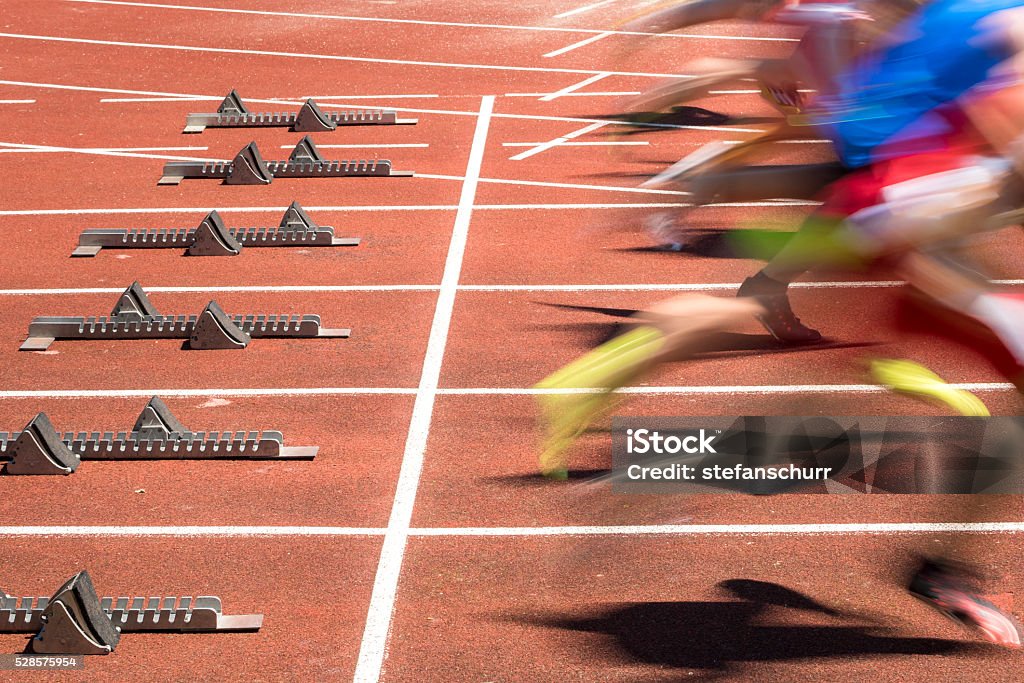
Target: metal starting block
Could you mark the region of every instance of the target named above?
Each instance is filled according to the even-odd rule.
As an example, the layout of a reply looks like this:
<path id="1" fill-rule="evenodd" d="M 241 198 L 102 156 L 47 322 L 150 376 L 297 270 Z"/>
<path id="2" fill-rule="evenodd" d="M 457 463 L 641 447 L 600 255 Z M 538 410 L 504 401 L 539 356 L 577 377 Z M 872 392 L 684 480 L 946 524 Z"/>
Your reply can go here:
<path id="1" fill-rule="evenodd" d="M 164 339 L 186 339 L 190 349 L 239 349 L 247 347 L 252 338 L 348 338 L 351 330 L 322 328 L 320 316 L 313 314 L 228 315 L 215 301 L 210 301 L 199 315 L 161 315 L 150 301 L 139 283 L 135 281 L 122 295 L 109 316 L 69 317 L 37 317 L 32 320 L 26 340 L 19 349 L 23 351 L 45 351 L 56 339 L 73 340 L 97 339 L 112 340 Z"/>
<path id="2" fill-rule="evenodd" d="M 104 248 L 135 249 L 175 248 L 184 249 L 189 256 L 211 256 L 238 255 L 244 246 L 257 247 L 299 247 L 358 246 L 360 238 L 336 238 L 333 227 L 317 225 L 297 202 L 293 202 L 286 211 L 278 227 L 227 228 L 217 210 L 210 212 L 196 228 L 102 229 L 85 230 L 80 236 L 79 245 L 72 253 L 72 257 L 92 257 Z"/>
<path id="3" fill-rule="evenodd" d="M 207 127 L 236 128 L 287 127 L 296 132 L 318 132 L 334 130 L 339 126 L 376 125 L 397 125 L 416 124 L 418 119 L 399 119 L 396 111 L 379 109 L 335 111 L 324 113 L 313 99 L 307 99 L 297 113 L 253 113 L 246 108 L 237 92 L 232 90 L 214 113 L 193 113 L 188 115 L 183 133 L 200 133 Z"/>
<path id="4" fill-rule="evenodd" d="M 83 570 L 63 584 L 52 597 L 24 597 L 20 599 L 0 591 L 0 633 L 36 633 L 30 644 L 31 651 L 38 654 L 81 655 L 103 655 L 111 653 L 119 642 L 122 632 L 169 632 L 192 633 L 227 632 L 256 632 L 262 627 L 263 614 L 223 615 L 220 598 L 216 597 L 136 597 L 98 598 L 88 572 Z"/>
<path id="5" fill-rule="evenodd" d="M 272 460 L 285 459 L 314 459 L 319 447 L 284 447 L 282 434 L 278 431 L 213 431 L 193 432 L 183 425 L 160 398 L 154 396 L 142 411 L 131 432 L 57 432 L 45 413 L 38 413 L 21 432 L 0 432 L 0 462 L 6 461 L 5 473 L 9 475 L 67 475 L 73 473 L 83 460 L 188 460 L 233 459 Z"/>
<path id="6" fill-rule="evenodd" d="M 254 142 L 250 142 L 230 161 L 185 162 L 175 161 L 166 163 L 159 185 L 177 185 L 185 178 L 210 179 L 222 179 L 225 185 L 251 185 L 270 184 L 274 178 L 386 177 L 413 177 L 414 171 L 393 171 L 389 160 L 331 161 L 323 159 L 309 136 L 305 136 L 296 146 L 286 161 L 265 161 Z"/>

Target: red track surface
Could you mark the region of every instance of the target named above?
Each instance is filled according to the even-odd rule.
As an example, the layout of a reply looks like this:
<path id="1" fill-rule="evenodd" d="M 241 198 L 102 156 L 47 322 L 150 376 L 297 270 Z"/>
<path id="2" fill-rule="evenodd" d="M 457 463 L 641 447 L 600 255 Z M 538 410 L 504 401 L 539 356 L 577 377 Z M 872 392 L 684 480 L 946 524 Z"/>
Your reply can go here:
<path id="1" fill-rule="evenodd" d="M 738 680 L 1019 680 L 1020 657 L 987 649 L 908 598 L 899 588 L 911 552 L 947 547 L 954 533 L 644 533 L 642 525 L 729 525 L 1021 521 L 1021 501 L 992 497 L 968 521 L 948 496 L 623 497 L 599 487 L 565 487 L 537 479 L 534 399 L 520 391 L 604 338 L 619 318 L 562 306 L 637 309 L 668 294 L 638 285 L 713 285 L 721 297 L 756 268 L 751 261 L 650 252 L 637 227 L 651 206 L 685 201 L 678 193 L 637 191 L 639 179 L 712 139 L 744 139 L 750 132 L 694 129 L 613 137 L 596 130 L 573 141 L 647 141 L 636 147 L 558 146 L 517 161 L 524 146 L 571 134 L 616 109 L 616 96 L 539 98 L 610 70 L 578 93 L 640 91 L 658 79 L 637 73 L 681 73 L 696 56 L 783 56 L 792 44 L 721 37 L 784 37 L 783 30 L 726 23 L 693 32 L 715 38 L 609 36 L 552 58 L 542 56 L 597 34 L 527 27 L 606 30 L 641 7 L 623 0 L 560 18 L 585 0 L 526 3 L 355 2 L 178 0 L 180 5 L 259 10 L 262 15 L 55 0 L 8 0 L 0 40 L 0 100 L 37 100 L 0 105 L 0 212 L 6 259 L 0 278 L 0 430 L 17 430 L 41 409 L 62 430 L 124 430 L 150 394 L 163 394 L 182 422 L 195 429 L 279 429 L 288 445 L 321 447 L 313 462 L 87 462 L 70 478 L 0 477 L 0 588 L 21 595 L 47 595 L 76 570 L 87 568 L 103 594 L 219 594 L 228 613 L 264 613 L 258 634 L 126 635 L 113 656 L 93 658 L 65 680 L 351 680 L 376 635 L 386 639 L 387 658 L 358 670 L 362 680 L 419 681 L 673 680 L 722 676 Z M 619 414 L 943 414 L 941 408 L 879 392 L 841 388 L 866 383 L 863 360 L 870 355 L 918 359 L 952 382 L 1004 383 L 1001 359 L 982 342 L 922 328 L 920 312 L 899 304 L 899 288 L 842 284 L 892 278 L 872 271 L 831 277 L 839 286 L 797 290 L 793 305 L 832 342 L 814 349 L 720 347 L 691 363 L 666 365 L 648 384 L 673 391 L 630 396 Z M 276 181 L 269 187 L 227 187 L 203 180 L 158 188 L 163 155 L 224 159 L 255 138 L 267 159 L 285 158 L 299 136 L 282 129 L 181 132 L 187 112 L 213 110 L 217 101 L 102 102 L 174 94 L 220 98 L 233 87 L 248 100 L 321 96 L 325 106 L 406 108 L 417 126 L 349 128 L 314 136 L 328 158 L 388 158 L 415 178 Z M 131 281 L 140 280 L 164 314 L 198 313 L 211 298 L 232 313 L 318 313 L 327 327 L 352 327 L 351 339 L 256 340 L 243 352 L 186 352 L 178 341 L 56 342 L 47 353 L 19 353 L 30 320 L 37 315 L 104 315 Z M 81 230 L 96 227 L 187 227 L 216 207 L 229 226 L 271 225 L 295 198 L 320 222 L 364 240 L 359 247 L 339 250 L 248 249 L 238 258 L 196 259 L 170 250 L 104 251 L 93 259 L 69 259 Z M 437 304 L 484 95 L 495 95 L 454 303 L 423 453 L 406 453 L 420 424 L 413 420 L 432 324 L 449 322 Z M 976 551 L 994 569 L 993 598 L 1007 608 L 1023 585 L 1020 532 L 986 536 Z M 813 609 L 761 606 L 715 585 L 731 579 L 777 583 L 825 606 Z M 772 224 L 801 215 L 792 207 L 706 208 L 692 217 L 698 227 Z M 770 114 L 754 95 L 730 95 L 700 103 L 738 118 L 735 128 L 754 129 Z M 1021 235 L 991 238 L 981 256 L 1003 278 L 1020 278 Z M 375 582 L 399 566 L 378 561 L 395 538 L 404 550 L 395 600 L 370 603 Z M 573 466 L 583 472 L 608 468 L 607 435 L 597 432 L 574 452 Z M 993 386 L 979 393 L 995 414 L 1020 414 L 1019 394 Z M 792 145 L 772 150 L 777 163 L 825 159 L 824 145 Z M 399 484 L 403 463 L 412 474 L 411 534 L 388 520 L 411 491 Z M 22 651 L 27 637 L 0 635 L 0 652 Z M 405 23 L 297 16 L 304 13 L 426 22 Z M 112 148 L 209 148 L 126 151 L 150 157 L 112 156 Z M 42 152 L 11 151 L 17 144 L 56 147 Z M 292 105 L 253 104 L 253 109 L 292 110 Z M 197 535 L 182 527 L 227 527 Z M 175 527 L 163 536 L 137 527 Z"/>

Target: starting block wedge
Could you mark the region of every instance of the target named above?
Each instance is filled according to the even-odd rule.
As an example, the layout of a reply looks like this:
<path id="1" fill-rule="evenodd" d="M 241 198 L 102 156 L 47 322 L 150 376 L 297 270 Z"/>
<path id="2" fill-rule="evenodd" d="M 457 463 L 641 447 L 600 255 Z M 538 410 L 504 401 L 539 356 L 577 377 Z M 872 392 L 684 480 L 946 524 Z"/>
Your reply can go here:
<path id="1" fill-rule="evenodd" d="M 89 229 L 81 233 L 78 246 L 72 253 L 72 257 L 93 257 L 105 248 L 124 249 L 156 249 L 163 248 L 184 249 L 189 256 L 211 256 L 238 255 L 245 246 L 256 248 L 269 247 L 331 247 L 358 246 L 361 238 L 344 238 L 334 237 L 334 227 L 317 225 L 297 202 L 293 202 L 286 211 L 278 227 L 227 228 L 218 211 L 211 211 L 196 228 L 100 229 Z"/>
<path id="2" fill-rule="evenodd" d="M 56 340 L 97 340 L 180 339 L 189 340 L 189 349 L 208 349 L 245 348 L 252 338 L 348 338 L 352 331 L 346 328 L 323 328 L 319 314 L 300 314 L 228 315 L 212 300 L 199 315 L 161 315 L 153 305 L 139 283 L 135 282 L 121 295 L 110 316 L 42 316 L 34 318 L 30 324 L 27 338 L 19 349 L 25 351 L 44 351 Z"/>
<path id="3" fill-rule="evenodd" d="M 414 171 L 393 171 L 390 160 L 333 161 L 322 159 L 311 138 L 305 136 L 296 146 L 288 160 L 276 161 L 264 161 L 255 143 L 251 142 L 230 161 L 182 162 L 167 162 L 158 185 L 177 185 L 184 179 L 219 179 L 228 185 L 252 185 L 269 184 L 275 178 L 393 177 L 413 177 Z"/>
<path id="4" fill-rule="evenodd" d="M 288 127 L 295 132 L 319 132 L 335 130 L 339 126 L 382 125 L 403 125 L 416 124 L 418 119 L 399 119 L 396 111 L 383 109 L 348 110 L 324 112 L 313 99 L 307 99 L 297 113 L 253 113 L 247 109 L 236 91 L 232 90 L 214 113 L 188 113 L 184 133 L 200 133 L 207 128 L 243 128 Z"/>
<path id="5" fill-rule="evenodd" d="M 284 447 L 282 433 L 278 431 L 191 431 L 182 424 L 159 397 L 153 397 L 145 407 L 130 432 L 57 432 L 44 412 L 37 414 L 21 432 L 0 432 L 0 462 L 6 461 L 5 473 L 9 475 L 67 475 L 73 473 L 84 460 L 294 460 L 315 458 L 319 447 Z"/>
<path id="6" fill-rule="evenodd" d="M 31 651 L 38 654 L 87 655 L 105 655 L 114 651 L 123 633 L 142 632 L 208 633 L 213 632 L 256 632 L 262 627 L 263 614 L 224 615 L 219 597 L 110 597 L 98 598 L 87 570 L 72 576 L 52 597 L 24 597 L 19 600 L 0 591 L 0 633 L 23 633 L 36 634 L 31 643 Z"/>

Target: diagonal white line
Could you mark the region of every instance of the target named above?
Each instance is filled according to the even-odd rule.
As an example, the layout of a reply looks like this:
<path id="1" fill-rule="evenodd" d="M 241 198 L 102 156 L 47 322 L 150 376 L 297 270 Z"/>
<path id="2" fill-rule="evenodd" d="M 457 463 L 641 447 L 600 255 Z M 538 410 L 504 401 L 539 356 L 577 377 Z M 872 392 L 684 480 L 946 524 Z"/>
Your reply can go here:
<path id="1" fill-rule="evenodd" d="M 510 158 L 510 160 L 522 160 L 552 148 L 577 137 L 581 136 L 607 125 L 607 123 L 595 123 L 560 137 L 547 141 Z"/>
<path id="2" fill-rule="evenodd" d="M 89 155 L 168 160 L 205 162 L 210 161 L 223 161 L 216 159 L 189 157 L 132 152 L 122 152 L 99 148 L 81 148 L 35 145 L 20 143 L 8 143 L 0 142 L 0 147 L 10 148 L 15 151 L 54 152 L 73 153 Z"/>
<path id="3" fill-rule="evenodd" d="M 568 86 L 558 91 L 550 93 L 539 99 L 543 102 L 552 101 L 557 98 L 567 94 L 572 93 L 580 89 L 605 78 L 613 74 L 609 72 L 602 72 L 581 81 Z"/>
<path id="4" fill-rule="evenodd" d="M 205 12 L 278 17 L 308 18 L 319 21 L 328 20 L 340 20 L 345 21 L 468 28 L 478 28 L 543 32 L 582 33 L 587 34 L 602 33 L 604 30 L 567 27 L 543 26 L 531 26 L 473 23 L 375 17 L 319 14 L 231 8 L 149 3 L 112 0 L 68 0 L 72 2 L 96 4 Z M 630 31 L 613 31 L 618 35 L 631 35 L 681 39 L 708 39 L 742 41 L 787 42 L 800 42 L 795 38 L 667 33 L 654 33 Z"/>
<path id="5" fill-rule="evenodd" d="M 611 32 L 604 32 L 587 38 L 562 48 L 550 52 L 543 55 L 544 58 L 549 58 L 561 55 L 595 42 L 614 34 Z"/>
<path id="6" fill-rule="evenodd" d="M 558 19 L 576 15 L 582 13 L 613 3 L 616 0 L 601 0 L 598 2 L 579 7 L 554 15 L 554 18 Z"/>
<path id="7" fill-rule="evenodd" d="M 355 683 L 375 683 L 379 680 L 386 654 L 392 616 L 395 606 L 403 558 L 407 544 L 415 499 L 423 464 L 446 346 L 468 237 L 468 233 L 495 97 L 487 96 L 482 99 L 440 288 L 407 438 L 393 505 L 382 547 L 354 678 Z"/>
<path id="8" fill-rule="evenodd" d="M 454 69 L 469 69 L 499 71 L 582 74 L 602 73 L 595 70 L 511 65 L 459 63 L 418 60 L 408 60 L 393 58 L 365 57 L 319 53 L 293 52 L 176 44 L 151 43 L 132 41 L 119 41 L 30 34 L 0 33 L 0 38 L 20 40 L 114 47 L 123 47 L 182 52 L 277 57 L 297 59 L 430 67 Z M 617 72 L 607 72 L 616 75 L 659 78 L 680 78 L 682 74 L 635 72 Z"/>

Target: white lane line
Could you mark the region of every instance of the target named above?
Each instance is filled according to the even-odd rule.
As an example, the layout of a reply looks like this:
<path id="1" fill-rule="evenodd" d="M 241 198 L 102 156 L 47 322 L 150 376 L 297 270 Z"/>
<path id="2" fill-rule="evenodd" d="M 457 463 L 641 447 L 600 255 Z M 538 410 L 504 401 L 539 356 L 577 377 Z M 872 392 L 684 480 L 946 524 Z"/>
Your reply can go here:
<path id="1" fill-rule="evenodd" d="M 369 100 L 380 99 L 436 99 L 440 97 L 438 94 L 382 94 L 378 95 L 305 95 L 294 99 L 299 99 L 303 100 L 310 99 L 320 100 L 351 99 L 365 99 Z"/>
<path id="2" fill-rule="evenodd" d="M 553 182 L 490 178 L 481 178 L 480 183 L 541 187 L 593 190 L 616 192 L 681 196 L 690 196 L 689 192 L 670 190 L 660 190 L 649 188 L 619 186 L 561 183 Z M 420 173 L 416 172 L 416 177 L 421 179 L 462 180 L 461 176 L 438 174 Z M 816 202 L 807 205 L 817 206 Z"/>
<path id="3" fill-rule="evenodd" d="M 648 146 L 650 143 L 646 141 L 584 141 L 580 142 L 564 141 L 557 146 L 572 147 L 597 146 Z M 545 144 L 541 142 L 521 142 L 517 143 L 513 142 L 509 143 L 502 143 L 502 147 L 533 147 Z"/>
<path id="4" fill-rule="evenodd" d="M 102 103 L 133 103 L 156 102 L 183 102 L 206 101 L 216 101 L 224 99 L 220 98 L 201 96 L 186 97 L 176 96 L 172 97 L 168 96 L 157 96 L 155 97 L 112 98 L 102 98 L 98 101 Z"/>
<path id="5" fill-rule="evenodd" d="M 215 161 L 223 161 L 223 160 L 204 158 L 178 156 L 133 152 L 124 152 L 112 151 L 102 148 L 81 148 L 35 145 L 20 143 L 8 143 L 0 142 L 0 147 L 13 149 L 17 151 L 57 152 L 104 156 L 136 158 L 181 161 L 194 161 L 198 162 Z"/>
<path id="6" fill-rule="evenodd" d="M 74 149 L 80 153 L 99 153 L 136 152 L 163 151 L 204 151 L 210 148 L 203 146 L 169 147 L 125 147 L 121 148 L 115 147 L 93 148 L 45 148 L 37 146 L 24 146 L 19 144 L 17 147 L 0 149 L 0 153 L 9 153 L 13 154 L 24 153 L 68 153 L 67 149 Z"/>
<path id="7" fill-rule="evenodd" d="M 3 100 L 0 100 L 0 104 L 31 104 L 36 103 L 36 99 L 7 99 Z"/>
<path id="8" fill-rule="evenodd" d="M 300 387 L 272 388 L 182 388 L 47 390 L 0 390 L 0 399 L 79 399 L 148 397 L 155 396 L 185 398 L 214 397 L 351 396 L 406 395 L 414 396 L 420 393 L 418 388 L 392 387 Z M 805 394 L 881 394 L 891 393 L 888 388 L 867 384 L 836 384 L 832 385 L 746 385 L 660 386 L 626 387 L 615 391 L 618 395 L 673 396 L 752 395 L 759 396 Z M 542 389 L 527 387 L 468 387 L 464 388 L 439 388 L 433 393 L 438 396 L 521 396 L 599 394 L 605 390 L 588 388 Z M 983 382 L 949 383 L 954 388 L 975 392 L 1016 392 L 1016 386 L 1011 383 Z"/>
<path id="9" fill-rule="evenodd" d="M 609 36 L 613 35 L 613 33 L 607 30 L 606 32 L 595 35 L 589 37 L 567 46 L 550 52 L 543 55 L 544 58 L 556 57 L 595 42 Z"/>
<path id="10" fill-rule="evenodd" d="M 552 101 L 562 96 L 576 91 L 591 84 L 610 76 L 612 72 L 600 72 L 588 78 L 568 86 L 558 91 L 550 93 L 540 98 L 540 101 L 545 102 Z"/>
<path id="11" fill-rule="evenodd" d="M 148 286 L 144 287 L 147 293 L 196 293 L 211 292 L 256 293 L 317 292 L 332 293 L 375 292 L 423 292 L 436 291 L 440 288 L 436 285 L 276 285 L 202 286 Z M 0 296 L 36 296 L 69 295 L 116 294 L 123 292 L 124 288 L 97 287 L 91 288 L 45 289 L 16 289 L 0 290 Z"/>
<path id="12" fill-rule="evenodd" d="M 452 234 L 414 405 L 391 513 L 383 541 L 354 678 L 355 683 L 374 683 L 379 680 L 386 655 L 392 616 L 395 606 L 404 553 L 407 545 L 414 504 L 421 474 L 447 341 L 468 237 L 468 233 L 495 97 L 486 95 L 482 100 Z"/>
<path id="13" fill-rule="evenodd" d="M 459 284 L 458 291 L 491 292 L 678 292 L 736 291 L 741 283 L 708 283 L 674 284 L 509 284 Z M 414 292 L 439 290 L 439 285 L 421 284 L 403 285 L 249 285 L 225 286 L 146 286 L 146 292 L 167 293 L 242 292 L 257 293 L 296 292 Z M 60 288 L 8 289 L 0 290 L 0 296 L 38 296 L 118 294 L 124 290 L 119 287 L 95 287 L 91 288 Z M 897 288 L 908 284 L 902 281 L 831 281 L 827 282 L 797 282 L 790 285 L 793 289 L 832 289 Z M 1024 286 L 1024 279 L 990 280 L 994 286 Z"/>
<path id="14" fill-rule="evenodd" d="M 557 146 L 563 143 L 586 134 L 603 127 L 608 123 L 595 123 L 579 129 L 565 135 L 540 144 L 517 155 L 510 157 L 510 160 L 519 161 L 530 157 Z"/>
<path id="15" fill-rule="evenodd" d="M 616 1 L 614 0 L 601 0 L 598 2 L 579 7 L 554 15 L 553 18 L 558 19 L 569 17 L 608 5 Z"/>
<path id="16" fill-rule="evenodd" d="M 18 209 L 0 210 L 0 216 L 86 215 L 116 215 L 198 213 L 206 213 L 216 209 L 221 213 L 244 212 L 282 212 L 288 207 L 236 207 L 205 207 L 74 208 L 64 209 Z M 474 204 L 474 210 L 569 210 L 594 209 L 622 209 L 685 208 L 693 206 L 689 203 L 671 202 L 632 202 L 628 203 L 564 203 L 516 204 Z M 455 211 L 458 205 L 348 205 L 344 206 L 304 206 L 307 211 L 364 212 L 419 211 Z M 797 206 L 810 206 L 814 204 L 801 202 L 752 202 L 748 203 L 718 204 L 710 205 L 702 208 L 775 208 Z"/>
<path id="17" fill-rule="evenodd" d="M 224 96 L 193 95 L 177 93 L 146 91 L 21 81 L 0 80 L 0 85 L 22 86 L 31 88 L 119 94 L 152 95 L 161 100 L 169 100 L 191 98 L 220 102 Z M 732 127 L 700 126 L 693 126 L 659 123 L 638 123 L 617 121 L 615 125 L 637 126 L 678 130 L 693 130 L 734 133 L 765 133 L 765 129 Z M 491 118 L 501 118 L 532 121 L 557 121 L 586 123 L 599 122 L 599 119 L 546 115 L 503 113 L 494 113 Z M 458 110 L 447 110 L 400 107 L 388 107 L 398 112 L 462 116 L 476 116 L 478 112 Z M 278 98 L 268 99 L 256 99 L 247 97 L 245 102 L 300 106 L 303 101 Z M 320 106 L 327 107 L 350 108 L 354 106 L 343 103 L 325 103 Z M 545 94 L 539 92 L 538 97 Z"/>
<path id="18" fill-rule="evenodd" d="M 105 40 L 31 34 L 0 33 L 0 37 L 9 39 L 109 47 L 121 47 L 193 53 L 244 55 L 373 64 L 432 67 L 454 69 L 470 69 L 492 71 L 546 73 L 591 74 L 607 73 L 613 75 L 658 78 L 681 78 L 684 74 L 615 71 L 611 72 L 599 72 L 594 70 L 510 65 L 458 63 L 418 60 L 407 60 L 394 58 L 360 57 L 345 55 L 309 53 L 205 46 Z"/>
<path id="19" fill-rule="evenodd" d="M 388 144 L 317 144 L 317 149 L 363 149 L 361 148 L 376 149 L 409 148 L 429 148 L 429 143 L 390 143 Z M 293 149 L 295 145 L 281 145 L 280 149 Z"/>
<path id="20" fill-rule="evenodd" d="M 412 529 L 411 535 L 419 537 L 488 536 L 498 537 L 517 536 L 581 536 L 676 535 L 810 535 L 954 533 L 1024 533 L 1024 522 L 983 522 L 973 523 L 943 522 L 934 523 L 920 522 L 898 523 L 856 523 L 758 524 L 658 525 L 608 526 L 502 527 L 449 527 Z"/>
<path id="21" fill-rule="evenodd" d="M 560 97 L 580 97 L 603 96 L 628 96 L 641 94 L 640 91 L 603 92 L 589 92 L 577 92 L 565 93 Z M 540 98 L 548 95 L 551 93 L 505 93 L 504 97 L 519 97 Z"/>
<path id="22" fill-rule="evenodd" d="M 751 536 L 958 533 L 1013 534 L 1024 533 L 1024 522 L 885 522 L 879 523 L 727 524 L 570 526 L 520 527 L 429 527 L 409 528 L 408 535 L 412 537 L 485 537 L 594 536 L 677 535 L 686 536 L 731 535 Z M 296 526 L 12 526 L 0 526 L 0 537 L 52 536 L 63 537 L 125 536 L 130 537 L 186 537 L 383 536 L 387 529 L 368 527 Z"/>
<path id="23" fill-rule="evenodd" d="M 116 0 L 70 0 L 70 2 L 165 9 L 264 16 L 304 18 L 319 20 L 339 20 L 346 21 L 468 28 L 478 28 L 540 32 L 552 32 L 593 34 L 606 32 L 604 30 L 568 27 L 534 26 L 472 23 L 341 15 L 334 15 L 227 8 L 120 1 Z M 683 39 L 706 39 L 773 42 L 800 42 L 795 38 L 668 33 L 663 34 L 629 31 L 612 31 L 617 35 L 631 35 Z"/>

